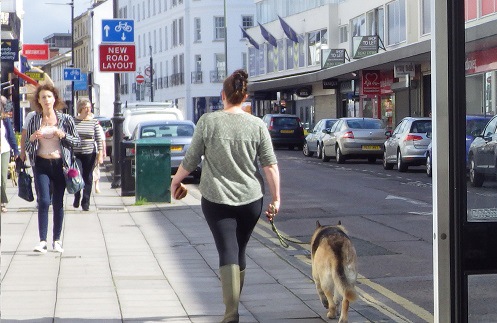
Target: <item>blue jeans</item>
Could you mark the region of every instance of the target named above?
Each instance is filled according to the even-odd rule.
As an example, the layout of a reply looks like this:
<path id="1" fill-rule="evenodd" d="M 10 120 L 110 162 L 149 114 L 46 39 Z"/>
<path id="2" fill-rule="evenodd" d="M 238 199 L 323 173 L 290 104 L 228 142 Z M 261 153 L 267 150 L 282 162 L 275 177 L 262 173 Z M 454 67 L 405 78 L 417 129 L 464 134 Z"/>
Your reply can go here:
<path id="1" fill-rule="evenodd" d="M 63 208 L 63 202 L 65 190 L 65 178 L 63 172 L 63 164 L 62 159 L 45 159 L 37 156 L 34 168 L 34 176 L 35 186 L 37 187 L 38 207 L 38 224 L 40 241 L 47 241 L 48 217 L 48 213 L 50 202 L 50 181 L 52 183 L 53 227 L 53 241 L 60 240 L 62 229 L 64 213 Z"/>

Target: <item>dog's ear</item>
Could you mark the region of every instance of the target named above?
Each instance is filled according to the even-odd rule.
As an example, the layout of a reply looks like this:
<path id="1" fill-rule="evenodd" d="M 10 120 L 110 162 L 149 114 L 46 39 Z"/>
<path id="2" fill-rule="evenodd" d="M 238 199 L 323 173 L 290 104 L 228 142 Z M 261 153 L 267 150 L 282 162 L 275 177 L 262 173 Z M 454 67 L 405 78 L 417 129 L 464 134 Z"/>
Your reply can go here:
<path id="1" fill-rule="evenodd" d="M 321 225 L 318 219 L 316 222 L 316 228 L 322 227 L 321 226 Z"/>
<path id="2" fill-rule="evenodd" d="M 338 224 L 338 225 L 342 225 L 341 221 L 339 219 Z"/>

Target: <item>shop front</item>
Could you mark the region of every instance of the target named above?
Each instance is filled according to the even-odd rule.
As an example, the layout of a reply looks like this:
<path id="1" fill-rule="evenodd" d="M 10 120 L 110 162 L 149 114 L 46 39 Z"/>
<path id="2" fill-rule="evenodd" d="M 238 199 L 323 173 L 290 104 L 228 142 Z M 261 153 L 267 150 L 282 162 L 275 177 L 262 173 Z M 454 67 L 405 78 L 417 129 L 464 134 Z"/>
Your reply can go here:
<path id="1" fill-rule="evenodd" d="M 497 47 L 473 52 L 468 54 L 465 61 L 466 81 L 466 100 L 467 114 L 495 115 L 497 108 Z"/>

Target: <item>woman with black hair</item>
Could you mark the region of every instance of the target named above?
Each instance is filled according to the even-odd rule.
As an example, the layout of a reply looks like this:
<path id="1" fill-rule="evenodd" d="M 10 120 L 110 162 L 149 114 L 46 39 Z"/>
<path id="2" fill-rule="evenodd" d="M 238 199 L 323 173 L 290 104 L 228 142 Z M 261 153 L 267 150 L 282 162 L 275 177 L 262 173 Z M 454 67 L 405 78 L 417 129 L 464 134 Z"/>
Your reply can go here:
<path id="1" fill-rule="evenodd" d="M 263 207 L 264 181 L 259 169 L 259 162 L 265 174 L 272 197 L 266 212 L 267 218 L 272 218 L 278 211 L 280 207 L 279 171 L 270 136 L 266 126 L 261 119 L 243 111 L 242 104 L 247 98 L 247 72 L 238 69 L 224 81 L 221 95 L 225 109 L 202 115 L 197 124 L 189 149 L 171 183 L 171 192 L 176 192 L 183 179 L 196 168 L 204 155 L 201 179 L 199 187 L 202 197 L 201 204 L 206 220 L 213 235 L 218 252 L 223 298 L 226 308 L 223 322 L 239 322 L 238 308 L 240 295 L 245 276 L 246 260 L 245 251 L 252 232 L 260 216 Z"/>

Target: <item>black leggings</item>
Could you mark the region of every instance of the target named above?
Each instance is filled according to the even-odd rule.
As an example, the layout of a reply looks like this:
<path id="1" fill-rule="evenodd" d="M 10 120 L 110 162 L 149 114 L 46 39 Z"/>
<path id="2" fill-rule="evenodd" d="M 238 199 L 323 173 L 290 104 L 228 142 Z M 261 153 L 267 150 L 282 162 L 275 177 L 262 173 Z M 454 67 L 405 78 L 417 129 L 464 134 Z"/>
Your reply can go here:
<path id="1" fill-rule="evenodd" d="M 235 206 L 214 203 L 202 198 L 201 202 L 202 210 L 214 238 L 219 257 L 219 267 L 230 264 L 239 264 L 240 270 L 244 270 L 246 266 L 246 260 L 245 253 L 247 244 L 261 214 L 263 202 L 262 198 L 254 202 L 245 205 Z"/>

